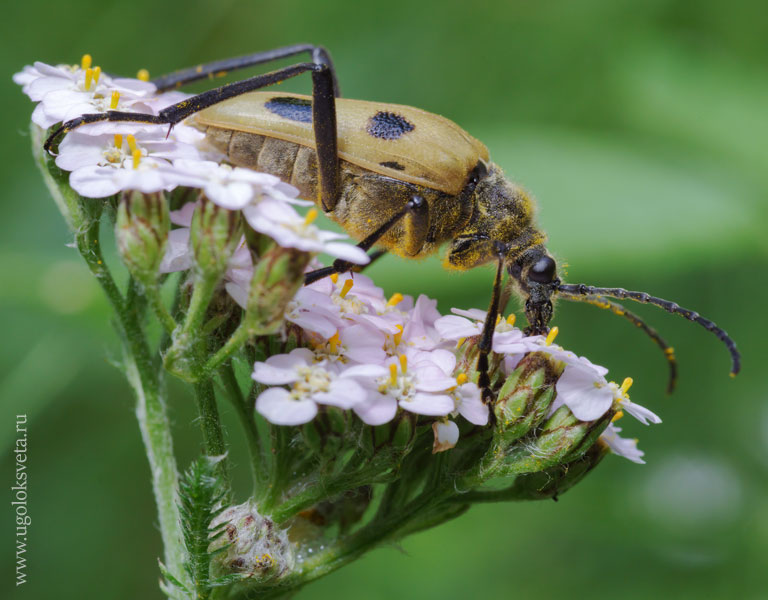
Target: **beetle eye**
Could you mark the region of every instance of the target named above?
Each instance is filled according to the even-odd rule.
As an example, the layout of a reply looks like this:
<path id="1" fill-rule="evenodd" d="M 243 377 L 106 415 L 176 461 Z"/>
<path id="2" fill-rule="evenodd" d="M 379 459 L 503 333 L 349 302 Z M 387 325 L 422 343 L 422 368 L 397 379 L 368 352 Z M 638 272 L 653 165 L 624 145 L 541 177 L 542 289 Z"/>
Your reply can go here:
<path id="1" fill-rule="evenodd" d="M 550 256 L 542 256 L 530 269 L 528 275 L 528 280 L 539 283 L 551 283 L 555 276 L 556 266 L 555 262 Z"/>

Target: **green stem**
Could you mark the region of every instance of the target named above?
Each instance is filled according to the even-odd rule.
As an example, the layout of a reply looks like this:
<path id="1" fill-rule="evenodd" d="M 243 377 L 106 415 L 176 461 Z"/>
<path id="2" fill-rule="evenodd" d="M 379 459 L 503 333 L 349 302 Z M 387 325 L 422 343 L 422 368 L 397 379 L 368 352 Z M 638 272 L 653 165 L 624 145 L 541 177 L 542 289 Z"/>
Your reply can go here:
<path id="1" fill-rule="evenodd" d="M 196 383 L 194 387 L 198 408 L 200 422 L 206 455 L 213 457 L 223 457 L 226 453 L 226 447 L 220 422 L 212 380 L 207 379 Z M 222 458 L 217 467 L 226 487 L 230 489 L 230 482 L 226 459 Z"/>
<path id="2" fill-rule="evenodd" d="M 104 202 L 83 200 L 68 186 L 67 177 L 42 150 L 44 131 L 33 125 L 32 130 L 33 153 L 40 167 L 46 184 L 75 236 L 77 247 L 89 268 L 103 289 L 117 316 L 117 327 L 123 344 L 125 372 L 137 398 L 136 413 L 150 466 L 152 484 L 157 506 L 160 531 L 164 546 L 164 563 L 189 588 L 190 584 L 183 567 L 185 553 L 177 501 L 178 474 L 174 455 L 169 421 L 167 417 L 161 371 L 151 356 L 143 331 L 132 307 L 127 305 L 104 262 L 99 245 L 99 219 Z M 86 202 L 91 202 L 92 209 L 88 211 Z"/>
<path id="3" fill-rule="evenodd" d="M 200 377 L 207 377 L 232 357 L 233 354 L 238 351 L 247 340 L 250 334 L 259 335 L 259 332 L 250 332 L 248 327 L 243 320 L 227 341 L 203 366 L 200 372 Z"/>
<path id="4" fill-rule="evenodd" d="M 266 477 L 265 464 L 260 441 L 260 435 L 255 420 L 253 407 L 243 395 L 231 364 L 226 362 L 219 370 L 220 377 L 225 390 L 237 414 L 245 433 L 249 451 L 254 489 L 254 495 L 262 489 Z"/>
<path id="5" fill-rule="evenodd" d="M 185 319 L 165 356 L 165 367 L 176 376 L 186 381 L 193 383 L 210 379 L 210 371 L 204 377 L 200 371 L 202 362 L 197 354 L 199 344 L 202 340 L 201 335 L 202 325 L 219 278 L 198 273 L 195 278 L 192 295 Z"/>
<path id="6" fill-rule="evenodd" d="M 154 285 L 145 286 L 144 291 L 146 296 L 150 303 L 155 315 L 162 326 L 166 333 L 171 334 L 175 329 L 177 324 L 170 312 L 163 302 L 159 286 L 156 282 Z"/>

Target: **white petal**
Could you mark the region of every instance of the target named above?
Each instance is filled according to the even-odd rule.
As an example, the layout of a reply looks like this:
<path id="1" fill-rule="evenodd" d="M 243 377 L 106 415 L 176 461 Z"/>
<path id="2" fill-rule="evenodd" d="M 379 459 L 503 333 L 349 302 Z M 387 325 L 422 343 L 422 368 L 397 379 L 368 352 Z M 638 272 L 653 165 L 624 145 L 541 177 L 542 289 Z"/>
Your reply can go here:
<path id="1" fill-rule="evenodd" d="M 312 398 L 319 403 L 336 406 L 344 409 L 348 409 L 365 400 L 367 394 L 360 385 L 353 380 L 340 378 L 332 382 L 327 393 L 322 392 L 313 394 Z"/>
<path id="2" fill-rule="evenodd" d="M 446 416 L 454 410 L 454 403 L 451 396 L 425 393 L 416 393 L 412 400 L 400 400 L 400 407 L 413 413 L 431 416 Z"/>
<path id="3" fill-rule="evenodd" d="M 662 422 L 660 417 L 648 409 L 640 405 L 634 403 L 628 400 L 624 400 L 619 402 L 623 409 L 638 420 L 645 425 L 648 425 L 649 423 L 658 424 Z"/>
<path id="4" fill-rule="evenodd" d="M 613 403 L 613 392 L 603 378 L 596 375 L 595 371 L 582 365 L 568 364 L 556 384 L 557 398 L 569 408 L 576 418 L 583 421 L 591 421 L 600 417 L 608 411 Z"/>
<path id="5" fill-rule="evenodd" d="M 312 401 L 307 399 L 301 400 L 292 399 L 290 392 L 282 388 L 270 388 L 259 395 L 256 402 L 256 410 L 270 422 L 279 425 L 299 425 L 311 421 L 317 413 L 317 405 Z"/>
<path id="6" fill-rule="evenodd" d="M 364 265 L 370 263 L 370 258 L 364 250 L 353 245 L 349 244 L 335 242 L 325 243 L 321 250 L 328 254 L 353 263 Z"/>
<path id="7" fill-rule="evenodd" d="M 397 411 L 397 401 L 392 397 L 369 389 L 365 400 L 353 406 L 353 410 L 361 419 L 365 423 L 369 425 L 380 425 L 389 422 L 394 418 Z"/>
<path id="8" fill-rule="evenodd" d="M 457 391 L 460 395 L 460 402 L 458 408 L 459 413 L 467 420 L 473 424 L 482 426 L 487 425 L 489 418 L 489 406 L 482 401 L 481 392 L 478 386 L 474 383 L 470 382 L 460 386 Z"/>

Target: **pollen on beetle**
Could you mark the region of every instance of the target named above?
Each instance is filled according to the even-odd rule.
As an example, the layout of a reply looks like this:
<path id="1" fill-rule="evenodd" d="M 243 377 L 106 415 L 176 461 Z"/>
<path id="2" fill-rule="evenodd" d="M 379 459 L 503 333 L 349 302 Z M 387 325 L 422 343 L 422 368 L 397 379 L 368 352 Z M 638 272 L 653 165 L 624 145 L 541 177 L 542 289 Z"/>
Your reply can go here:
<path id="1" fill-rule="evenodd" d="M 557 336 L 559 332 L 559 328 L 556 326 L 550 330 L 546 338 L 545 343 L 546 346 L 550 346 L 553 343 Z"/>
<path id="2" fill-rule="evenodd" d="M 110 106 L 111 109 L 115 109 L 117 108 L 120 96 L 120 92 L 116 90 L 112 92 Z"/>
<path id="3" fill-rule="evenodd" d="M 81 69 L 86 70 L 90 68 L 92 63 L 92 56 L 89 54 L 84 54 L 81 59 Z"/>
<path id="4" fill-rule="evenodd" d="M 391 296 L 386 305 L 390 307 L 392 307 L 396 305 L 402 301 L 404 297 L 401 293 L 397 292 Z"/>
<path id="5" fill-rule="evenodd" d="M 149 81 L 150 77 L 149 72 L 147 69 L 141 68 L 137 73 L 136 78 L 140 80 L 145 82 Z"/>
<path id="6" fill-rule="evenodd" d="M 339 294 L 339 295 L 342 299 L 345 298 L 353 286 L 354 284 L 353 280 L 351 278 L 347 280 L 346 280 Z"/>

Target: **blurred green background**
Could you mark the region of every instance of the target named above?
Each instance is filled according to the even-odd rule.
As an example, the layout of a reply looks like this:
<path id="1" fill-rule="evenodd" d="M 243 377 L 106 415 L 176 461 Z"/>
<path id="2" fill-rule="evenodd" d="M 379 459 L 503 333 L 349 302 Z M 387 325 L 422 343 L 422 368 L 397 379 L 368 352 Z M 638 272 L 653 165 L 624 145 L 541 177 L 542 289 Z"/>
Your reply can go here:
<path id="1" fill-rule="evenodd" d="M 0 102 L 3 119 L 0 220 L 0 376 L 3 507 L 0 522 L 3 598 L 158 598 L 156 558 L 161 553 L 147 468 L 127 386 L 109 359 L 118 352 L 105 300 L 68 244 L 71 240 L 34 167 L 26 131 L 32 105 L 10 81 L 11 74 L 35 60 L 73 63 L 86 51 L 107 71 L 132 75 L 142 66 L 156 74 L 201 62 L 304 41 L 324 44 L 332 51 L 345 96 L 415 105 L 451 118 L 488 144 L 494 160 L 538 197 L 542 224 L 571 281 L 640 289 L 675 300 L 717 321 L 737 340 L 744 356 L 743 374 L 731 381 L 726 349 L 703 329 L 649 307 L 637 308 L 675 346 L 680 362 L 680 387 L 673 397 L 664 396 L 666 369 L 659 351 L 628 323 L 588 306 L 561 303 L 556 317 L 562 344 L 610 368 L 613 379 L 634 376 L 633 399 L 661 414 L 664 424 L 651 428 L 623 420 L 626 434 L 639 437 L 649 464 L 640 467 L 614 456 L 558 502 L 476 507 L 457 521 L 381 550 L 301 591 L 299 598 L 558 598 L 768 598 L 768 411 L 765 369 L 768 158 L 768 31 L 764 2 L 685 0 L 482 1 L 276 2 L 235 0 L 176 2 L 8 2 L 0 28 Z M 387 258 L 370 271 L 387 292 L 424 293 L 439 299 L 441 310 L 486 306 L 493 274 L 485 269 L 463 275 L 442 271 L 437 260 L 420 263 Z M 28 584 L 13 590 L 14 540 L 10 495 L 14 414 L 29 415 L 30 525 Z M 172 385 L 178 456 L 183 465 L 200 449 L 190 401 Z M 238 427 L 228 413 L 229 431 L 239 445 Z M 309 90 L 307 81 L 291 84 L 291 90 Z"/>

